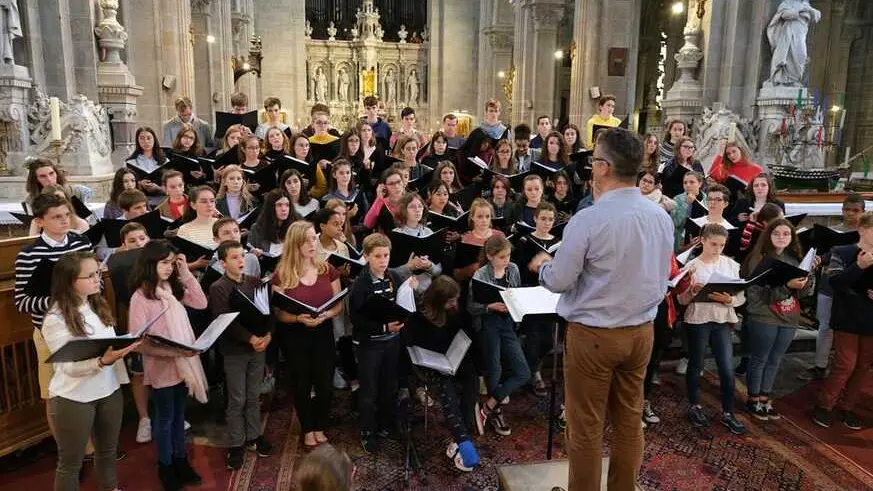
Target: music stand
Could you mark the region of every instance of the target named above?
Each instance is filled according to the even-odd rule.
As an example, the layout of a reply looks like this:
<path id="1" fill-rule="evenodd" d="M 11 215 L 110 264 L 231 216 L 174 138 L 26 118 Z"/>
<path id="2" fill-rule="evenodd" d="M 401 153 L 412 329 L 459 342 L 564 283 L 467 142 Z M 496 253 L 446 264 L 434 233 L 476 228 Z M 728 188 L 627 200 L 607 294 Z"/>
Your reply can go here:
<path id="1" fill-rule="evenodd" d="M 554 413 L 556 401 L 557 371 L 557 361 L 559 354 L 562 354 L 563 350 L 559 350 L 558 343 L 560 324 L 560 319 L 556 318 L 554 322 L 553 331 L 553 344 L 551 352 L 552 356 L 552 366 L 551 385 L 549 393 L 548 419 L 549 423 L 547 438 L 547 445 L 546 460 L 552 460 L 552 450 L 554 438 L 555 422 L 555 417 Z"/>

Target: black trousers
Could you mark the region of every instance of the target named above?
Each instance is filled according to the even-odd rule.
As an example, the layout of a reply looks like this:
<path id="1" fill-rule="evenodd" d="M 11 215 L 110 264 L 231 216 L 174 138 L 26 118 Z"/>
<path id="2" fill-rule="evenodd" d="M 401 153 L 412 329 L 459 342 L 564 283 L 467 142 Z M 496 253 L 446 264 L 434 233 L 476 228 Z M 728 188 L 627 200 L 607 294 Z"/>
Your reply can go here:
<path id="1" fill-rule="evenodd" d="M 651 391 L 653 378 L 659 369 L 659 365 L 664 352 L 669 346 L 672 341 L 674 335 L 674 331 L 668 324 L 668 311 L 666 301 L 664 301 L 659 305 L 656 317 L 654 321 L 654 338 L 651 356 L 647 366 L 644 381 L 644 396 L 647 401 Z"/>
<path id="2" fill-rule="evenodd" d="M 446 423 L 456 443 L 471 439 L 470 434 L 474 424 L 475 403 L 478 399 L 478 386 L 477 373 L 469 356 L 462 361 L 457 372 L 453 377 L 430 369 L 423 368 L 419 370 L 428 385 L 429 391 L 438 395 Z"/>
<path id="3" fill-rule="evenodd" d="M 314 328 L 308 328 L 298 324 L 281 324 L 276 326 L 289 369 L 295 404 L 303 433 L 315 431 L 324 431 L 328 426 L 333 390 L 332 381 L 335 358 L 335 349 L 332 322 L 325 322 Z M 310 392 L 314 387 L 315 397 L 311 399 Z"/>
<path id="4" fill-rule="evenodd" d="M 360 386 L 358 392 L 359 425 L 362 432 L 374 432 L 380 429 L 390 429 L 395 416 L 398 357 L 401 346 L 401 337 L 397 336 L 389 340 L 365 343 L 357 346 L 358 372 Z"/>

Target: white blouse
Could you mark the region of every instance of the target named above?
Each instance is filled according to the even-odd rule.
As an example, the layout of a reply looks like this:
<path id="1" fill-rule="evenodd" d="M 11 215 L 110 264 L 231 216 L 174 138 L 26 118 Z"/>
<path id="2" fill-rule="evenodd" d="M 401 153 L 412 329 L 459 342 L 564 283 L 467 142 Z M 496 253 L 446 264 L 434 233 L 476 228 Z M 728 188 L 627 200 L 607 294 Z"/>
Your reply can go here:
<path id="1" fill-rule="evenodd" d="M 99 367 L 98 357 L 82 361 L 54 363 L 54 372 L 49 387 L 49 397 L 62 397 L 76 402 L 87 403 L 107 397 L 119 389 L 120 384 L 129 382 L 123 360 L 119 360 L 111 366 Z M 59 310 L 54 305 L 46 314 L 41 331 L 49 350 L 53 353 L 75 337 L 68 328 L 64 319 Z M 116 334 L 112 326 L 106 326 L 86 302 L 79 310 L 83 315 L 87 337 L 94 338 L 114 337 Z"/>

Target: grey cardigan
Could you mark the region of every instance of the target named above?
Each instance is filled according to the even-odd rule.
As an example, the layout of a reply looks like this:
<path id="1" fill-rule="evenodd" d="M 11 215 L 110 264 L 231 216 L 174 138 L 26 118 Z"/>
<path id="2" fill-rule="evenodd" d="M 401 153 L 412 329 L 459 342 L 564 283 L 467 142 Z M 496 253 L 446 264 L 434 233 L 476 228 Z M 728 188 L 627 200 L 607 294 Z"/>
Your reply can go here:
<path id="1" fill-rule="evenodd" d="M 476 302 L 473 297 L 472 285 L 468 292 L 468 297 L 467 308 L 469 312 L 473 317 L 473 328 L 476 330 L 480 329 L 482 325 L 481 316 L 488 313 L 486 305 Z M 510 262 L 507 267 L 505 274 L 505 278 L 511 287 L 519 287 L 521 284 L 521 279 L 520 272 L 516 264 Z M 474 274 L 472 278 L 485 282 L 492 283 L 496 282 L 493 269 L 490 263 L 479 268 Z"/>
<path id="2" fill-rule="evenodd" d="M 770 309 L 771 303 L 789 299 L 795 291 L 783 285 L 773 287 L 764 285 L 753 285 L 748 288 L 746 295 L 747 301 L 747 319 L 773 326 L 799 327 L 801 320 L 800 312 L 790 315 L 780 315 Z M 798 298 L 807 297 L 813 293 L 815 284 L 814 278 L 811 274 L 806 285 L 803 289 L 796 291 Z M 795 266 L 799 265 L 799 261 L 790 255 L 783 253 L 775 258 L 779 260 Z"/>

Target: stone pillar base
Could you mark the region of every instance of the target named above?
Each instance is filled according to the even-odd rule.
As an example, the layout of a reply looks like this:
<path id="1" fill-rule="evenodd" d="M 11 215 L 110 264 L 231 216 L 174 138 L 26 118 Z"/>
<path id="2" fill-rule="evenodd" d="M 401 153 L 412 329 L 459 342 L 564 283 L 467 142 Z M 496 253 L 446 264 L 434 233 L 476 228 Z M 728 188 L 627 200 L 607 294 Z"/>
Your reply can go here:
<path id="1" fill-rule="evenodd" d="M 768 168 L 772 165 L 796 165 L 807 169 L 824 168 L 823 154 L 813 145 L 795 145 L 785 148 L 776 135 L 782 126 L 784 121 L 787 123 L 791 117 L 790 106 L 797 103 L 798 99 L 806 106 L 811 103 L 808 91 L 805 87 L 765 86 L 760 89 L 756 104 L 758 108 L 759 128 L 759 163 Z M 804 142 L 809 143 L 814 141 L 814 136 L 810 132 L 804 135 L 800 135 L 794 140 L 798 143 Z"/>
<path id="2" fill-rule="evenodd" d="M 28 108 L 30 104 L 32 83 L 27 67 L 12 65 L 0 64 L 0 93 L 7 95 L 0 102 L 0 175 L 7 175 L 19 173 L 30 145 L 30 133 L 28 123 Z"/>

